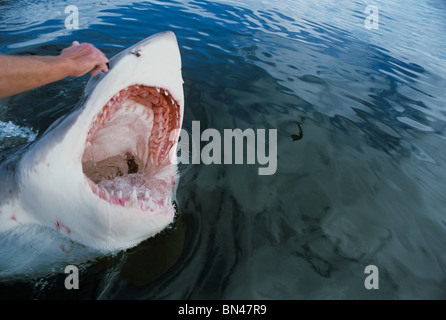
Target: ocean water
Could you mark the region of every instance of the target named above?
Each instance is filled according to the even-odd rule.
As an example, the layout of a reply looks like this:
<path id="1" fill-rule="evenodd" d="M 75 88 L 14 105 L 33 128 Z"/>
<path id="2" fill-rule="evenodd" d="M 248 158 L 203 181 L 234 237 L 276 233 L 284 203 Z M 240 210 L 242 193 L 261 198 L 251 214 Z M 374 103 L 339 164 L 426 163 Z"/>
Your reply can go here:
<path id="1" fill-rule="evenodd" d="M 444 40 L 446 29 L 446 2 L 439 0 L 404 1 L 312 1 L 308 0 L 234 1 L 45 1 L 0 1 L 0 52 L 11 54 L 57 54 L 74 40 L 92 43 L 110 57 L 149 35 L 166 30 L 175 31 L 182 55 L 185 99 L 184 129 L 192 133 L 192 121 L 200 121 L 200 129 L 277 129 L 277 169 L 272 175 L 258 175 L 259 164 L 190 164 L 181 166 L 181 176 L 177 194 L 178 217 L 169 229 L 131 249 L 81 263 L 80 290 L 68 290 L 63 286 L 66 276 L 55 261 L 52 269 L 44 275 L 0 280 L 0 297 L 31 299 L 439 299 L 446 299 L 446 46 Z M 73 110 L 88 79 L 88 75 L 80 78 L 70 78 L 0 101 L 0 162 L 22 151 L 41 136 L 54 121 Z M 79 29 L 67 29 L 65 7 L 76 4 L 79 11 Z M 373 264 L 379 272 L 379 289 L 367 289 L 365 268 Z M 34 263 L 23 258 L 17 249 L 16 268 Z M 370 21 L 367 6 L 374 4 L 379 20 Z M 36 250 L 41 259 L 51 263 L 51 258 Z M 14 255 L 2 255 L 0 259 L 14 259 Z M 378 29 L 366 28 L 373 22 Z"/>

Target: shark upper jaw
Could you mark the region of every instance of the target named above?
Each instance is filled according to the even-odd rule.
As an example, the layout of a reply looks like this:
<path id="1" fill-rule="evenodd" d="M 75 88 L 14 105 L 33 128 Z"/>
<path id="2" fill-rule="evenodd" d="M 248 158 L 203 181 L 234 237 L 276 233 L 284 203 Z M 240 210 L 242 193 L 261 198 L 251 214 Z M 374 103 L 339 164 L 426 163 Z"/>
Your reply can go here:
<path id="1" fill-rule="evenodd" d="M 110 59 L 110 71 L 92 78 L 85 89 L 81 107 L 44 135 L 21 160 L 19 186 L 21 193 L 23 211 L 33 213 L 29 221 L 52 226 L 72 239 L 85 245 L 99 249 L 112 250 L 127 248 L 159 232 L 172 222 L 175 212 L 172 202 L 177 180 L 177 168 L 172 163 L 183 117 L 184 103 L 179 49 L 174 33 L 166 32 L 148 38 Z"/>

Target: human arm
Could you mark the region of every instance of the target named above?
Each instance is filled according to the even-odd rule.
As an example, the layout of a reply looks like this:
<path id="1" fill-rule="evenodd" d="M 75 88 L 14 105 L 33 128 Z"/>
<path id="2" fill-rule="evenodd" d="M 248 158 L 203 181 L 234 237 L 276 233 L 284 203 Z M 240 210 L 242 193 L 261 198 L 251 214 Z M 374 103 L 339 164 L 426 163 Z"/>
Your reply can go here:
<path id="1" fill-rule="evenodd" d="M 107 64 L 108 60 L 102 52 L 89 43 L 79 43 L 75 41 L 71 46 L 62 50 L 61 54 L 57 56 L 22 56 L 0 55 L 0 98 L 6 97 L 38 87 L 70 76 L 75 77 L 81 76 L 88 72 L 93 76 L 97 74 L 101 71 L 108 72 Z"/>

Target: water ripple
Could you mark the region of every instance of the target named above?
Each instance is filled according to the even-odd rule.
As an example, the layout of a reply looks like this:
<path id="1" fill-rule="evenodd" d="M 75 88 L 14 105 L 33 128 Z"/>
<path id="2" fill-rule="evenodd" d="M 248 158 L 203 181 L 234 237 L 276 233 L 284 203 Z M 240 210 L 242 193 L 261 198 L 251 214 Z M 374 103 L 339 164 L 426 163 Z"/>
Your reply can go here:
<path id="1" fill-rule="evenodd" d="M 175 247 L 176 260 L 171 258 L 168 271 L 155 265 L 156 277 L 130 277 L 132 269 L 148 263 L 137 253 L 154 244 L 168 243 L 166 236 L 110 259 L 109 265 L 96 264 L 90 271 L 89 283 L 99 283 L 98 294 L 101 298 L 133 297 L 138 298 L 286 298 L 420 298 L 444 297 L 446 225 L 445 213 L 446 113 L 445 109 L 446 63 L 443 37 L 445 4 L 431 1 L 387 2 L 378 0 L 373 3 L 380 8 L 380 30 L 367 30 L 364 26 L 366 4 L 360 0 L 347 2 L 299 0 L 264 1 L 250 0 L 245 1 L 225 0 L 78 2 L 81 17 L 79 30 L 65 30 L 61 13 L 68 2 L 20 0 L 0 3 L 1 51 L 52 55 L 74 40 L 93 42 L 110 56 L 153 33 L 168 29 L 176 33 L 182 55 L 184 86 L 186 102 L 184 128 L 190 132 L 192 121 L 199 120 L 202 128 L 222 130 L 229 128 L 278 129 L 278 171 L 272 176 L 257 176 L 257 167 L 248 165 L 191 165 L 183 172 L 178 189 L 178 206 L 186 229 L 172 238 L 171 244 L 182 238 L 185 247 Z M 25 123 L 41 133 L 55 120 L 71 111 L 87 79 L 83 78 L 63 81 L 11 99 L 2 118 L 3 123 Z M 379 263 L 382 278 L 379 294 L 364 290 L 364 266 Z M 137 278 L 146 281 L 137 288 L 129 283 Z"/>

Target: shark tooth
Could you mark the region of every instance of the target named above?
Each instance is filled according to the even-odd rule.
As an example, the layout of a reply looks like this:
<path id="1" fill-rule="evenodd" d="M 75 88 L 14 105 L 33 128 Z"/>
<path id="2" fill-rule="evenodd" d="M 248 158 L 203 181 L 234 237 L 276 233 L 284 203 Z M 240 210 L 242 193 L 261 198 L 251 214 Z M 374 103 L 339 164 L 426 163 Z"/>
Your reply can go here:
<path id="1" fill-rule="evenodd" d="M 137 202 L 136 201 L 138 200 L 137 195 L 136 188 L 133 188 L 133 190 L 130 197 L 131 201 Z"/>
<path id="2" fill-rule="evenodd" d="M 103 188 L 103 189 L 105 196 L 105 197 L 108 202 L 110 199 L 110 195 L 108 191 L 109 190 L 107 190 Z"/>

